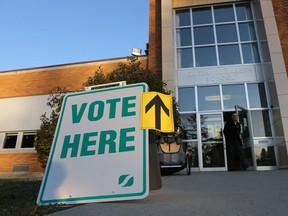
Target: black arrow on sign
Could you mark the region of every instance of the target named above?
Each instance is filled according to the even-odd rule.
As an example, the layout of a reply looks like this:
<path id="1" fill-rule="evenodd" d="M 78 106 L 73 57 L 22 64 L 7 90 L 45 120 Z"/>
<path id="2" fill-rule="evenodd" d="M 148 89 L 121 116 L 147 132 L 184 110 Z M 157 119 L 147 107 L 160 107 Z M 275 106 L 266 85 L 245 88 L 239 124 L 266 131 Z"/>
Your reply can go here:
<path id="1" fill-rule="evenodd" d="M 169 110 L 165 105 L 161 99 L 159 95 L 157 95 L 146 105 L 145 110 L 146 114 L 154 105 L 155 107 L 155 125 L 156 129 L 161 130 L 161 106 L 164 112 L 165 112 L 168 117 L 169 115 Z"/>

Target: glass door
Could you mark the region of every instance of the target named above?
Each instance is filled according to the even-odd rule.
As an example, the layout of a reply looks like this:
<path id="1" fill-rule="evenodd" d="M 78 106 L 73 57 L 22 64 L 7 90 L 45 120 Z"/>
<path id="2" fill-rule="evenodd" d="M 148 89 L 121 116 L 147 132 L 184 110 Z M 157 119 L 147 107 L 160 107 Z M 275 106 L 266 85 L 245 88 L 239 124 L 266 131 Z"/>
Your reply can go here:
<path id="1" fill-rule="evenodd" d="M 252 152 L 253 148 L 252 149 L 253 141 L 253 140 L 250 135 L 251 134 L 249 124 L 248 112 L 247 109 L 242 107 L 238 105 L 235 105 L 235 110 L 238 115 L 238 120 L 240 124 L 241 128 L 241 137 L 243 144 L 243 149 L 246 161 L 248 162 L 249 166 L 252 166 L 253 168 L 254 161 Z"/>
<path id="2" fill-rule="evenodd" d="M 199 114 L 200 128 L 199 133 L 201 133 L 200 137 L 201 137 L 199 144 L 199 166 L 200 170 L 207 171 L 222 171 L 227 170 L 226 161 L 226 156 L 224 148 L 222 127 L 223 129 L 223 120 L 222 113 L 209 113 L 205 114 Z"/>

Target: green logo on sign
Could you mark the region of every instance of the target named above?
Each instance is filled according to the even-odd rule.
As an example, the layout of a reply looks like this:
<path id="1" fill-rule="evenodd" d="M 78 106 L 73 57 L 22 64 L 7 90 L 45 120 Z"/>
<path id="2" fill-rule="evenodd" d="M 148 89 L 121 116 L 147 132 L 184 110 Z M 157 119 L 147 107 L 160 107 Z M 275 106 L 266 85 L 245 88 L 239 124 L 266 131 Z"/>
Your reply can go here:
<path id="1" fill-rule="evenodd" d="M 134 183 L 134 177 L 129 174 L 124 174 L 126 175 L 121 175 L 118 180 L 118 184 L 123 187 L 128 187 L 133 185 Z"/>

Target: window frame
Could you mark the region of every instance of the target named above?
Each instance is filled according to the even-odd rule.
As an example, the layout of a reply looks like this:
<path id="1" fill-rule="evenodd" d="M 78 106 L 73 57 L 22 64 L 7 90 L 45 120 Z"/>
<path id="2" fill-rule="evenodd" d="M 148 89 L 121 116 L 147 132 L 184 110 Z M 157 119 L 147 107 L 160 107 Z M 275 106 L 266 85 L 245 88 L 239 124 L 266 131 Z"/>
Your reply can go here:
<path id="1" fill-rule="evenodd" d="M 35 139 L 36 137 L 37 131 L 35 130 L 31 130 L 27 131 L 17 131 L 1 132 L 0 135 L 0 151 L 23 150 L 35 150 L 34 144 L 33 147 L 22 147 L 23 140 L 25 135 L 35 135 Z M 5 148 L 5 144 L 7 136 L 10 136 L 8 135 L 12 135 L 16 136 L 15 146 L 12 148 Z"/>
<path id="2" fill-rule="evenodd" d="M 178 9 L 174 10 L 174 16 L 175 24 L 174 29 L 175 39 L 174 43 L 175 47 L 176 61 L 176 67 L 179 69 L 192 68 L 215 67 L 215 66 L 240 65 L 261 64 L 262 61 L 260 53 L 260 43 L 258 38 L 256 22 L 254 16 L 253 10 L 253 6 L 251 2 L 242 2 L 238 3 L 220 4 L 206 6 L 183 8 L 185 9 Z M 239 52 L 240 56 L 237 56 L 238 61 L 233 61 L 229 63 L 221 64 L 220 58 L 219 47 L 223 46 L 225 45 L 237 45 Z M 216 28 L 226 25 L 234 25 L 236 29 L 237 38 L 231 42 L 218 42 Z M 204 48 L 206 47 L 214 47 L 216 54 L 216 63 L 202 64 L 197 64 L 197 58 L 199 61 L 199 57 L 197 57 L 196 48 Z M 196 44 L 195 30 L 202 27 L 212 27 L 213 31 L 214 43 L 204 43 Z M 223 7 L 227 7 L 232 6 L 234 15 L 234 21 L 216 22 L 214 12 L 216 7 Z M 212 23 L 196 24 L 193 23 L 193 10 L 199 11 L 200 9 L 207 10 L 210 8 L 212 16 Z M 179 28 L 191 28 L 191 41 L 190 45 L 181 46 L 179 42 Z M 189 25 L 181 26 L 176 26 L 176 19 L 180 19 L 182 10 L 184 13 L 190 12 L 190 20 L 184 23 L 189 23 Z M 242 14 L 238 15 L 240 6 L 249 7 L 250 11 L 248 11 L 248 14 L 245 19 L 239 19 L 242 18 Z M 186 58 L 180 55 L 182 49 L 186 49 L 188 48 L 192 49 L 192 55 Z M 240 25 L 242 26 L 242 30 L 244 24 L 251 26 L 253 32 L 243 33 L 241 32 Z M 252 52 L 245 58 L 244 54 L 248 52 L 242 52 L 242 47 L 247 44 L 253 47 L 248 51 Z M 241 40 L 241 36 L 245 35 L 250 34 L 250 39 Z M 191 58 L 191 63 L 187 63 L 183 62 Z M 183 68 L 182 65 L 186 65 Z M 181 23 L 179 20 L 177 22 Z"/>

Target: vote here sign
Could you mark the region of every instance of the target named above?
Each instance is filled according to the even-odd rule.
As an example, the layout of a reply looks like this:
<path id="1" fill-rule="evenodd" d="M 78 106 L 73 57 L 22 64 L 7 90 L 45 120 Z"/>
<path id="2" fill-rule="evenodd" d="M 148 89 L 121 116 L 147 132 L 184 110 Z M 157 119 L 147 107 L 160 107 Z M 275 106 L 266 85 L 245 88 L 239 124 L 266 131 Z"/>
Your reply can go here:
<path id="1" fill-rule="evenodd" d="M 37 201 L 38 204 L 64 203 L 82 203 L 138 199 L 146 197 L 149 191 L 148 158 L 148 131 L 144 130 L 140 130 L 140 104 L 141 94 L 147 91 L 148 87 L 143 82 L 138 84 L 115 87 L 70 94 L 65 97 L 63 103 L 48 161 Z"/>

